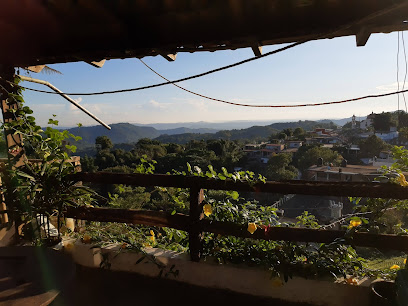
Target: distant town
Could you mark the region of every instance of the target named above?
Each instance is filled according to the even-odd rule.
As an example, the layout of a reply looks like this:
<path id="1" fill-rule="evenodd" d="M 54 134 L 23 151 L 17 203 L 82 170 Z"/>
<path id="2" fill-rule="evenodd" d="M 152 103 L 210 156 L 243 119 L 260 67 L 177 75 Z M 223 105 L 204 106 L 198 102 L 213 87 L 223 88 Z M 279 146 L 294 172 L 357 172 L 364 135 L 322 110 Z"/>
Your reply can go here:
<path id="1" fill-rule="evenodd" d="M 276 123 L 264 126 L 254 126 L 244 129 L 222 130 L 211 130 L 207 128 L 179 128 L 164 130 L 158 130 L 152 127 L 132 125 L 128 123 L 112 124 L 112 131 L 107 132 L 100 127 L 84 127 L 68 130 L 74 134 L 81 136 L 82 140 L 76 143 L 81 161 L 83 171 L 105 171 L 128 172 L 139 163 L 141 158 L 157 161 L 155 168 L 156 173 L 165 173 L 185 170 L 187 164 L 205 169 L 211 164 L 217 172 L 224 166 L 228 171 L 252 171 L 263 175 L 269 180 L 295 180 L 369 182 L 387 178 L 382 175 L 382 166 L 392 166 L 394 159 L 390 149 L 395 145 L 405 146 L 408 142 L 408 114 L 401 111 L 375 114 L 371 113 L 359 121 L 354 115 L 341 126 L 329 120 Z M 322 197 L 297 195 L 274 199 L 286 218 L 294 218 L 306 210 L 314 214 L 324 225 L 353 210 L 348 198 Z M 271 197 L 253 195 L 261 202 L 269 201 Z"/>

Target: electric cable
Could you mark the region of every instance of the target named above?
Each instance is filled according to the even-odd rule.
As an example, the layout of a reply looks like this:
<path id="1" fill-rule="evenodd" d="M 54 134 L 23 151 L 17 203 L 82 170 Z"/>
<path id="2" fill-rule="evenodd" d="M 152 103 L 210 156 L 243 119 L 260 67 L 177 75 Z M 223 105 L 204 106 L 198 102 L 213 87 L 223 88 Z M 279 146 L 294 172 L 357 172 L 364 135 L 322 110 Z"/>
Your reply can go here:
<path id="1" fill-rule="evenodd" d="M 62 94 L 75 96 L 76 95 L 87 96 L 100 95 L 121 93 L 137 91 L 154 88 L 162 86 L 181 82 L 186 81 L 205 76 L 210 74 L 228 69 L 268 56 L 287 50 L 310 41 L 311 40 L 303 40 L 275 50 L 266 53 L 259 56 L 250 58 L 231 64 L 224 66 L 211 70 L 198 74 L 176 80 L 150 85 L 139 87 L 127 89 L 114 90 L 110 91 L 93 92 L 87 93 L 69 93 L 63 92 Z M 26 86 L 17 85 L 5 79 L 5 81 L 24 89 L 36 92 L 51 94 L 60 94 L 55 92 L 25 87 Z M 1 76 L 0 78 L 4 80 Z"/>
<path id="2" fill-rule="evenodd" d="M 405 88 L 408 71 L 408 65 L 406 52 L 404 36 L 404 31 L 401 32 L 401 33 L 403 49 L 405 64 L 405 72 L 403 84 L 402 89 L 403 91 Z M 402 93 L 405 106 L 405 111 L 408 112 L 406 100 L 405 93 Z"/>
<path id="3" fill-rule="evenodd" d="M 343 100 L 337 101 L 322 102 L 314 103 L 299 104 L 287 105 L 259 105 L 245 104 L 228 101 L 207 96 L 194 92 L 176 84 L 171 84 L 185 91 L 197 96 L 214 101 L 218 102 L 237 106 L 263 108 L 286 108 L 305 107 L 318 106 L 334 104 L 339 104 L 357 101 L 370 98 L 377 98 L 408 92 L 408 89 L 400 91 L 382 94 L 375 95 L 371 95 Z M 139 59 L 145 66 L 157 75 L 162 78 L 170 82 L 169 80 L 157 72 L 152 68 L 146 64 L 143 60 Z"/>
<path id="4" fill-rule="evenodd" d="M 397 34 L 398 37 L 397 42 L 397 56 L 396 69 L 397 87 L 397 91 L 399 91 L 399 60 L 400 42 L 400 31 L 398 31 Z M 400 103 L 400 98 L 398 93 L 397 96 L 397 111 L 398 109 L 397 115 L 397 127 L 399 127 L 400 121 L 399 123 L 400 115 L 399 113 L 400 107 L 399 108 Z"/>
<path id="5" fill-rule="evenodd" d="M 374 18 L 376 18 L 393 11 L 398 8 L 401 4 L 394 4 L 385 9 L 381 9 L 366 16 L 361 18 L 339 26 L 334 30 L 324 33 L 320 33 L 309 39 L 303 40 L 266 53 L 264 54 L 247 59 L 228 65 L 202 73 L 176 80 L 172 82 L 168 82 L 156 84 L 134 88 L 99 92 L 85 93 L 62 93 L 68 95 L 79 95 L 83 96 L 90 95 L 96 95 L 111 94 L 135 91 L 153 88 L 189 80 L 197 78 L 234 67 L 268 56 L 281 52 L 313 40 L 334 37 L 336 33 L 346 30 L 352 27 L 369 21 Z M 19 85 L 15 85 L 21 88 L 33 91 L 50 94 L 59 94 L 51 91 L 40 90 L 26 87 Z M 4 81 L 11 83 L 10 81 L 6 80 Z"/>

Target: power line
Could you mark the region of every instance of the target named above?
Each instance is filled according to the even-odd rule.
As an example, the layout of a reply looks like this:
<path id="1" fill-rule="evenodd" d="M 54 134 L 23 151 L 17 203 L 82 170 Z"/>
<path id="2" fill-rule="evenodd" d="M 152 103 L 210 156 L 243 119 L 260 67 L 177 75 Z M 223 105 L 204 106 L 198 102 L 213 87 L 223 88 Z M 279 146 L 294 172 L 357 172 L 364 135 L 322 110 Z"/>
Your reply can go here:
<path id="1" fill-rule="evenodd" d="M 239 62 L 221 67 L 198 74 L 173 81 L 133 88 L 108 91 L 85 93 L 62 93 L 68 95 L 77 95 L 84 96 L 99 95 L 120 93 L 136 91 L 153 88 L 185 81 L 197 78 L 234 67 L 271 55 L 281 52 L 305 43 L 314 40 L 333 36 L 337 33 L 348 29 L 352 27 L 383 15 L 393 10 L 398 7 L 398 4 L 393 4 L 385 10 L 381 9 L 362 18 L 350 22 L 344 25 L 338 27 L 334 30 L 326 33 L 320 33 L 309 39 L 300 41 L 292 44 L 266 53 L 255 57 L 243 60 Z M 248 105 L 231 102 L 215 99 L 217 101 L 234 105 L 253 107 L 294 107 L 313 106 L 343 103 L 370 98 L 375 98 L 407 92 L 404 90 L 400 92 L 398 87 L 399 91 L 380 95 L 371 95 L 347 100 L 309 104 L 289 105 L 283 106 L 285 105 L 268 106 L 262 105 L 258 106 Z M 4 79 L 0 75 L 0 79 L 13 85 L 28 90 L 42 93 L 53 94 L 60 94 L 54 92 L 30 88 L 15 84 L 14 83 Z"/>
<path id="2" fill-rule="evenodd" d="M 401 32 L 401 33 L 403 49 L 405 64 L 405 72 L 403 85 L 402 90 L 406 89 L 405 88 L 408 71 L 408 65 L 406 51 L 404 37 L 404 31 Z M 408 112 L 406 100 L 405 94 L 403 92 L 403 98 L 405 106 L 406 113 L 407 112 Z"/>
<path id="3" fill-rule="evenodd" d="M 396 69 L 397 87 L 397 91 L 399 91 L 399 60 L 400 42 L 400 33 L 398 30 L 397 35 L 398 35 L 397 44 L 397 56 Z M 397 98 L 397 105 L 398 113 L 397 118 L 398 122 L 397 125 L 399 128 L 400 122 L 400 111 L 399 113 L 400 107 L 400 98 L 398 93 Z"/>
<path id="4" fill-rule="evenodd" d="M 388 96 L 407 92 L 408 90 L 403 90 L 395 92 L 388 93 L 375 95 L 371 95 L 360 97 L 344 100 L 313 103 L 300 104 L 288 105 L 259 105 L 245 104 L 228 101 L 207 96 L 194 92 L 176 84 L 171 84 L 187 92 L 200 97 L 214 101 L 232 105 L 239 106 L 247 107 L 268 108 L 286 108 L 303 107 L 318 106 L 334 104 L 339 104 L 357 101 L 370 98 L 376 98 Z M 160 77 L 170 82 L 172 82 L 163 76 L 148 65 L 144 61 L 139 59 L 144 65 L 154 73 Z"/>
<path id="5" fill-rule="evenodd" d="M 154 88 L 166 85 L 182 82 L 201 77 L 221 71 L 241 65 L 255 60 L 275 54 L 279 53 L 310 41 L 311 40 L 303 40 L 275 50 L 266 53 L 259 56 L 250 58 L 228 65 L 224 66 L 195 75 L 176 80 L 145 86 L 127 89 L 114 90 L 110 91 L 95 92 L 85 93 L 63 93 L 69 95 L 78 95 L 85 96 L 100 95 L 121 93 L 137 91 Z M 54 92 L 25 87 L 20 85 L 15 85 L 24 89 L 37 92 L 51 94 L 59 94 Z M 14 85 L 16 84 L 7 81 Z"/>
<path id="6" fill-rule="evenodd" d="M 62 93 L 68 95 L 79 95 L 83 96 L 96 95 L 111 94 L 129 92 L 143 90 L 181 82 L 197 78 L 234 67 L 268 56 L 287 50 L 310 41 L 327 37 L 333 37 L 337 33 L 348 29 L 359 24 L 370 21 L 371 19 L 379 17 L 398 8 L 399 4 L 395 4 L 385 9 L 381 9 L 364 17 L 350 22 L 346 24 L 342 25 L 331 31 L 324 33 L 320 33 L 309 39 L 303 40 L 292 44 L 266 53 L 258 56 L 243 60 L 233 64 L 228 65 L 202 73 L 170 82 L 166 82 L 162 83 L 145 86 L 134 88 L 117 90 L 97 92 L 85 93 Z M 15 85 L 24 89 L 33 91 L 38 92 L 50 94 L 58 94 L 54 92 L 36 89 L 26 87 L 19 85 Z M 7 79 L 6 81 L 10 83 Z"/>

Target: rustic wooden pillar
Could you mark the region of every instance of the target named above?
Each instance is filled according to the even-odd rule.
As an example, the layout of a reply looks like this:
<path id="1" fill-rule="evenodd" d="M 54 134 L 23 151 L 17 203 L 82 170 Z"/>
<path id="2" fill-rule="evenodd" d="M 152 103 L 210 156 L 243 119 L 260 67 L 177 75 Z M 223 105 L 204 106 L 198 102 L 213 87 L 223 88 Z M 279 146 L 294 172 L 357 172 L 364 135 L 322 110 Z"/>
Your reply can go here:
<path id="1" fill-rule="evenodd" d="M 16 110 L 20 107 L 18 101 L 14 99 L 9 99 L 9 93 L 16 93 L 16 87 L 14 87 L 6 81 L 13 81 L 15 76 L 15 72 L 13 67 L 0 64 L 0 99 L 2 111 L 3 119 L 5 123 L 9 123 L 18 119 L 14 113 L 9 110 Z M 24 157 L 23 142 L 21 134 L 14 134 L 15 131 L 11 130 L 4 130 L 8 152 L 7 152 L 9 160 L 14 166 L 18 167 L 24 164 Z"/>
<path id="2" fill-rule="evenodd" d="M 9 94 L 18 92 L 16 88 L 6 81 L 13 82 L 15 75 L 15 70 L 13 66 L 0 64 L 0 101 L 4 123 L 11 122 L 18 119 L 14 113 L 9 111 L 12 109 L 16 110 L 20 107 L 18 101 L 14 99 L 9 99 Z M 24 154 L 22 138 L 20 134 L 14 134 L 15 131 L 9 130 L 4 130 L 4 133 L 7 146 L 7 154 L 10 165 L 17 167 L 23 165 L 25 156 Z M 0 194 L 0 210 L 4 211 L 7 210 L 4 195 Z M 2 214 L 1 218 L 1 222 L 5 223 L 9 221 L 8 214 Z M 15 222 L 16 234 L 16 239 L 19 236 L 18 227 L 20 220 L 12 220 Z"/>
<path id="3" fill-rule="evenodd" d="M 189 242 L 190 256 L 192 261 L 198 262 L 200 260 L 201 252 L 202 245 L 201 244 L 202 232 L 200 224 L 200 220 L 202 220 L 204 216 L 202 202 L 204 198 L 204 193 L 202 188 L 196 187 L 192 187 L 190 190 L 190 219 Z"/>

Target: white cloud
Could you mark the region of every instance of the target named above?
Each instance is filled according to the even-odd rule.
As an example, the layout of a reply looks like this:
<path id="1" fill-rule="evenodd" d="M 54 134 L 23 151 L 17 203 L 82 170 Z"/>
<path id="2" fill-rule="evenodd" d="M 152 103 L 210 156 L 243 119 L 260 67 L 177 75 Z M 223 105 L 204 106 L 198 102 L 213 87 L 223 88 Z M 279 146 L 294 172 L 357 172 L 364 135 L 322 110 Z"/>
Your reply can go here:
<path id="1" fill-rule="evenodd" d="M 79 109 L 74 105 L 75 104 L 70 103 L 69 104 L 69 110 L 72 111 Z M 82 97 L 77 97 L 79 98 L 73 99 L 76 103 L 80 104 L 82 101 L 83 100 Z"/>
<path id="2" fill-rule="evenodd" d="M 160 109 L 164 110 L 165 109 L 170 109 L 168 108 L 174 104 L 172 103 L 165 103 L 159 102 L 155 100 L 150 100 L 147 104 L 152 107 L 156 109 Z"/>
<path id="3" fill-rule="evenodd" d="M 405 84 L 405 87 L 404 87 L 404 82 L 396 82 L 394 83 L 377 86 L 376 89 L 382 93 L 385 93 L 397 91 L 399 88 L 400 92 L 403 88 L 405 89 L 408 89 L 408 83 Z M 398 85 L 399 83 L 399 87 Z"/>
<path id="4" fill-rule="evenodd" d="M 208 110 L 208 102 L 204 100 L 200 99 L 202 100 L 192 100 L 186 101 L 186 103 L 192 106 L 193 106 L 193 108 L 201 112 L 207 112 Z"/>

